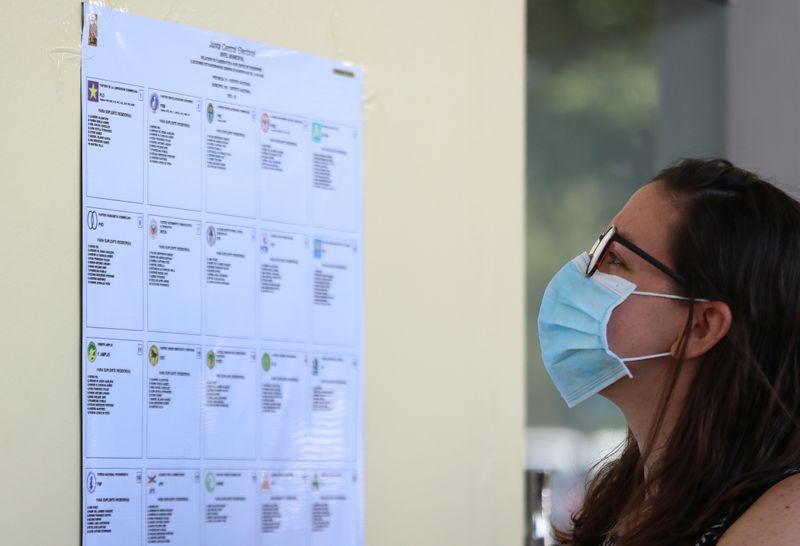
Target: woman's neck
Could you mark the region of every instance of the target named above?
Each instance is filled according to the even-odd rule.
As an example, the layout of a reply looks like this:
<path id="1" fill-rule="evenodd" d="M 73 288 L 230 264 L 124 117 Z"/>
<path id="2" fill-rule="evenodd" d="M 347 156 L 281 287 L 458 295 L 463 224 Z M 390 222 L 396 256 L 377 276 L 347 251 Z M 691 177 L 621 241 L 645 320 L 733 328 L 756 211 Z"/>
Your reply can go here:
<path id="1" fill-rule="evenodd" d="M 685 362 L 675 383 L 674 388 L 670 389 L 671 381 L 671 366 L 654 366 L 655 361 L 632 368 L 633 378 L 623 378 L 600 393 L 613 402 L 622 412 L 644 460 L 645 481 L 659 459 L 660 455 L 668 444 L 673 430 L 682 410 L 687 392 L 693 378 L 696 365 L 690 360 Z M 668 396 L 663 415 L 659 421 L 663 400 Z"/>

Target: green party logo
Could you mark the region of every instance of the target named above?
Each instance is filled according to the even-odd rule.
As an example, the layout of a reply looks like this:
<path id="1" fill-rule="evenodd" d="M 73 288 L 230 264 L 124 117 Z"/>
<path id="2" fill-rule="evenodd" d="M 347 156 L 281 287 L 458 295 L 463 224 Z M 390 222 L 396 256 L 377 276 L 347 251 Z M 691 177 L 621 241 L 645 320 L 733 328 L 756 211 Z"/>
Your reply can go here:
<path id="1" fill-rule="evenodd" d="M 264 353 L 261 360 L 262 368 L 264 372 L 269 372 L 269 371 L 271 367 L 271 358 L 269 354 L 268 353 Z"/>
<path id="2" fill-rule="evenodd" d="M 321 142 L 322 135 L 321 132 L 321 124 L 319 123 L 314 122 L 312 125 L 312 137 L 313 141 L 318 143 Z"/>
<path id="3" fill-rule="evenodd" d="M 216 484 L 216 480 L 215 476 L 213 472 L 207 472 L 205 479 L 205 487 L 208 493 L 214 492 Z"/>
<path id="4" fill-rule="evenodd" d="M 88 359 L 90 363 L 94 363 L 96 361 L 97 355 L 97 348 L 95 343 L 93 342 L 89 342 L 87 350 L 87 353 Z"/>
<path id="5" fill-rule="evenodd" d="M 216 360 L 215 354 L 213 350 L 209 350 L 207 354 L 207 367 L 212 370 L 215 366 Z"/>

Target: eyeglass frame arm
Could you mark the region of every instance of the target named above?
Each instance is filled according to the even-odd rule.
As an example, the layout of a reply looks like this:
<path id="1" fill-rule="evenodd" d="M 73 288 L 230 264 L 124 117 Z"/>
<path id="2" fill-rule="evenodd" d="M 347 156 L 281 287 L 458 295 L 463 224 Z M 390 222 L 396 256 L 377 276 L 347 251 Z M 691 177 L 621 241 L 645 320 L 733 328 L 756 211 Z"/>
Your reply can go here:
<path id="1" fill-rule="evenodd" d="M 687 283 L 685 278 L 655 258 L 651 256 L 646 252 L 627 239 L 615 232 L 611 237 L 612 241 L 618 242 L 661 271 L 670 277 L 683 287 L 686 287 Z"/>

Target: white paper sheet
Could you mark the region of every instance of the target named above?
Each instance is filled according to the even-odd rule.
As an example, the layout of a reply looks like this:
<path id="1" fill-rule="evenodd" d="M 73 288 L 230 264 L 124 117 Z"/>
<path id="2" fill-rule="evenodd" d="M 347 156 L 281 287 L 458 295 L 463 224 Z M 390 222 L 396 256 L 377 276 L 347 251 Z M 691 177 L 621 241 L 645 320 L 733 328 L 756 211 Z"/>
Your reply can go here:
<path id="1" fill-rule="evenodd" d="M 361 143 L 361 71 L 348 65 L 237 38 L 142 18 L 86 3 L 82 54 L 82 280 L 83 544 L 301 545 L 363 545 L 363 249 Z"/>

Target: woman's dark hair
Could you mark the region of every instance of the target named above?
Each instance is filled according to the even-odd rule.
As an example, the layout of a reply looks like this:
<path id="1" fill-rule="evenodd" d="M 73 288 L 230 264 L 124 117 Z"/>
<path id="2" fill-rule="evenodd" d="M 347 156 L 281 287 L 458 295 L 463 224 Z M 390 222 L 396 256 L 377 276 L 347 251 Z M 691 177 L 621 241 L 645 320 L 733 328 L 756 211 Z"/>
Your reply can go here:
<path id="1" fill-rule="evenodd" d="M 573 529 L 554 532 L 557 541 L 573 546 L 600 545 L 607 534 L 615 537 L 616 546 L 693 544 L 719 518 L 732 516 L 745 495 L 757 490 L 787 467 L 800 463 L 800 237 L 800 205 L 780 189 L 725 160 L 687 159 L 660 172 L 653 180 L 680 211 L 680 222 L 671 238 L 671 257 L 676 270 L 688 279 L 684 295 L 724 301 L 733 315 L 730 330 L 703 358 L 665 448 L 644 480 L 644 458 L 630 432 L 618 459 L 602 462 L 589 484 L 582 508 L 572 516 Z M 660 426 L 684 360 L 682 347 L 672 377 L 672 382 L 661 400 L 653 438 Z M 686 329 L 692 320 L 691 306 Z"/>

